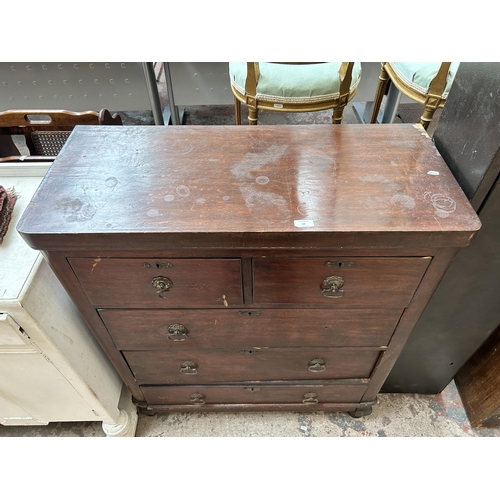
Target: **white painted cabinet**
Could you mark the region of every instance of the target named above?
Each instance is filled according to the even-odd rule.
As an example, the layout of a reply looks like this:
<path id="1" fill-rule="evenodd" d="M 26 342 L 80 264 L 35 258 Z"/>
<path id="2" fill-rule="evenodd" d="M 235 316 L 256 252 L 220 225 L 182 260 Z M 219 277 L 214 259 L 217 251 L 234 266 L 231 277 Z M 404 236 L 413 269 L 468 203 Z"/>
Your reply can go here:
<path id="1" fill-rule="evenodd" d="M 16 203 L 8 231 L 0 248 L 0 423 L 4 425 L 42 425 L 52 422 L 79 421 L 102 421 L 104 432 L 109 436 L 134 436 L 137 423 L 137 413 L 129 392 L 86 325 L 73 303 L 39 252 L 28 247 L 16 231 L 16 224 L 46 172 L 48 165 L 36 164 L 0 165 L 0 186 L 14 188 L 19 197 Z"/>

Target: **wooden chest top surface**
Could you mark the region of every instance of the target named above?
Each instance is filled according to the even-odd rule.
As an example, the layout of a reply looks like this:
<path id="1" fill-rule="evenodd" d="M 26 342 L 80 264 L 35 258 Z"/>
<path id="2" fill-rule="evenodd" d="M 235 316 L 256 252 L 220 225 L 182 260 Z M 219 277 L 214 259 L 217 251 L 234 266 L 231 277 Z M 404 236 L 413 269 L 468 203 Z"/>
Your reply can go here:
<path id="1" fill-rule="evenodd" d="M 419 234 L 425 246 L 464 246 L 480 227 L 480 222 L 459 186 L 430 139 L 419 125 L 386 125 L 206 126 L 132 126 L 114 127 L 80 126 L 76 128 L 46 176 L 17 227 L 31 246 L 42 249 L 81 248 L 82 244 L 107 248 L 135 248 L 135 235 L 181 246 L 195 246 L 206 237 L 224 246 L 279 245 L 285 235 L 288 242 L 300 245 L 315 235 L 381 234 L 380 245 L 403 245 L 407 234 Z M 344 243 L 355 245 L 352 237 Z"/>

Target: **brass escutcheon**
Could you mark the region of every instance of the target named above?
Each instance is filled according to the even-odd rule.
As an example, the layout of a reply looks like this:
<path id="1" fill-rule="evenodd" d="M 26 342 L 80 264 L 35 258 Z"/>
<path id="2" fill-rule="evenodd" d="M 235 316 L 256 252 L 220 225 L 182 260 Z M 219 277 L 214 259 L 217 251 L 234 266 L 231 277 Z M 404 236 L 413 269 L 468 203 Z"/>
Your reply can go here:
<path id="1" fill-rule="evenodd" d="M 355 265 L 356 264 L 352 261 L 328 261 L 323 264 L 327 267 L 337 267 L 341 268 L 346 267 L 351 267 Z"/>
<path id="2" fill-rule="evenodd" d="M 163 263 L 161 262 L 150 263 L 148 262 L 144 262 L 143 265 L 144 268 L 152 268 L 161 269 L 174 267 L 172 263 L 168 262 Z"/>

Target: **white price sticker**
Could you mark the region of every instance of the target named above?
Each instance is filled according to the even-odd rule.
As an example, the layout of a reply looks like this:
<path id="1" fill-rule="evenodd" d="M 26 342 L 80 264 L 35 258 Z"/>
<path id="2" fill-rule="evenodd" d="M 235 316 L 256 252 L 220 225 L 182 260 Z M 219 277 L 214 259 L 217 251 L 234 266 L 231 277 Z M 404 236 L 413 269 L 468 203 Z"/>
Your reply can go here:
<path id="1" fill-rule="evenodd" d="M 312 220 L 294 220 L 294 226 L 297 227 L 314 227 L 314 221 Z"/>

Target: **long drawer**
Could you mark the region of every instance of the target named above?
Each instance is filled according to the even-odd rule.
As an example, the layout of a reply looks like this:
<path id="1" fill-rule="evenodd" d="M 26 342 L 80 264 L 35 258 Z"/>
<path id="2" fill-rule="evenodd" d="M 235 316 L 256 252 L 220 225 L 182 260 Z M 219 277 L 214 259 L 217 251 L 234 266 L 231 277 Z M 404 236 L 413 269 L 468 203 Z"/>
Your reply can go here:
<path id="1" fill-rule="evenodd" d="M 358 403 L 366 390 L 367 385 L 320 385 L 302 385 L 245 385 L 233 386 L 229 385 L 209 386 L 141 386 L 142 390 L 148 403 L 154 405 L 184 405 L 199 406 L 215 404 L 301 404 L 308 406 L 324 403 Z"/>
<path id="2" fill-rule="evenodd" d="M 281 310 L 275 309 L 240 309 L 169 309 L 155 310 L 141 309 L 135 310 L 106 309 L 98 311 L 119 350 L 142 350 L 172 348 L 178 349 L 197 348 L 225 348 L 331 346 L 380 346 L 387 345 L 401 315 L 401 309 L 362 309 L 358 310 L 300 309 Z"/>
<path id="3" fill-rule="evenodd" d="M 251 381 L 342 379 L 358 379 L 369 378 L 380 355 L 380 350 L 364 348 L 344 348 L 307 348 L 223 349 L 201 350 L 197 349 L 183 350 L 145 351 L 122 351 L 139 385 L 158 384 L 196 384 Z"/>
<path id="4" fill-rule="evenodd" d="M 273 257 L 253 259 L 254 288 L 253 301 L 255 305 L 277 304 L 295 304 L 337 307 L 399 307 L 403 308 L 407 307 L 431 260 L 431 257 L 363 258 L 328 259 L 324 258 L 282 258 Z"/>
<path id="5" fill-rule="evenodd" d="M 240 259 L 172 259 L 168 260 L 77 258 L 70 258 L 69 262 L 92 304 L 98 307 L 133 308 L 149 308 L 202 306 L 222 306 L 239 305 L 243 304 L 241 265 Z"/>

